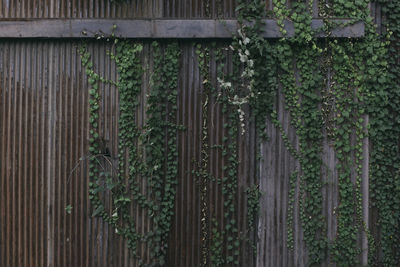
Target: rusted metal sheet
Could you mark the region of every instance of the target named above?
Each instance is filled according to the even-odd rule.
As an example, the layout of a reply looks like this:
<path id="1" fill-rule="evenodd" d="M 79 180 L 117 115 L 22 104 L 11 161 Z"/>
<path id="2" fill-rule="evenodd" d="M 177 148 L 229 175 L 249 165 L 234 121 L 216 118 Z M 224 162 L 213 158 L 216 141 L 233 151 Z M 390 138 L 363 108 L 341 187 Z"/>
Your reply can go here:
<path id="1" fill-rule="evenodd" d="M 131 257 L 124 241 L 119 238 L 108 225 L 100 219 L 89 217 L 92 212 L 88 198 L 88 170 L 87 166 L 89 126 L 88 117 L 88 83 L 77 52 L 81 42 L 19 41 L 1 41 L 0 48 L 1 154 L 0 179 L 2 200 L 0 204 L 1 223 L 0 250 L 0 266 L 14 267 L 51 266 L 138 266 L 138 262 Z M 185 126 L 186 130 L 179 133 L 178 143 L 179 155 L 179 175 L 173 224 L 169 239 L 168 266 L 198 266 L 200 262 L 200 227 L 201 213 L 199 200 L 200 188 L 197 177 L 192 173 L 200 160 L 202 115 L 209 116 L 209 145 L 222 144 L 224 118 L 220 105 L 211 98 L 209 114 L 201 114 L 202 78 L 199 73 L 193 42 L 182 42 L 181 71 L 179 82 L 178 123 Z M 235 216 L 240 232 L 246 235 L 247 223 L 246 196 L 244 191 L 249 184 L 254 184 L 254 151 L 255 147 L 254 130 L 249 128 L 250 135 L 239 139 L 239 155 L 240 193 L 236 201 L 237 209 Z M 102 85 L 101 89 L 100 134 L 113 156 L 118 155 L 118 92 L 114 86 Z M 92 56 L 95 68 L 103 76 L 116 80 L 115 66 L 105 52 L 112 45 L 102 42 L 88 43 L 88 49 Z M 210 181 L 208 188 L 208 230 L 211 234 L 213 217 L 224 225 L 224 209 L 221 185 Z M 145 42 L 142 57 L 143 64 L 150 67 L 143 77 L 143 88 L 137 115 L 138 125 L 143 125 L 146 115 L 146 101 L 152 69 L 152 53 L 150 44 Z M 209 172 L 216 177 L 223 177 L 222 165 L 226 160 L 217 149 L 210 151 Z M 133 215 L 136 219 L 139 233 L 147 233 L 151 227 L 145 211 L 133 209 Z M 240 259 L 243 265 L 252 263 L 253 255 L 247 243 L 243 242 Z M 146 260 L 148 256 L 148 247 L 139 245 L 138 253 Z M 106 193 L 101 198 L 107 203 L 111 202 L 110 196 Z M 67 205 L 72 207 L 71 214 L 66 211 Z M 212 79 L 216 85 L 215 70 Z"/>
<path id="2" fill-rule="evenodd" d="M 75 164 L 87 149 L 87 87 L 76 50 L 77 44 L 70 44 L 43 42 L 0 42 L 1 70 L 1 133 L 2 137 L 1 148 L 1 195 L 5 197 L 1 204 L 1 249 L 0 266 L 102 266 L 95 265 L 94 254 L 101 258 L 107 250 L 95 252 L 100 246 L 97 237 L 104 233 L 95 220 L 90 220 L 88 213 L 87 184 L 85 164 L 79 166 L 71 176 L 69 175 Z M 71 216 L 65 210 L 66 204 L 73 207 Z M 105 238 L 104 243 L 109 243 Z"/>
<path id="3" fill-rule="evenodd" d="M 219 19 L 223 18 L 227 19 L 235 17 L 235 0 L 148 0 L 144 1 L 140 0 L 126 0 L 120 1 L 100 0 L 26 0 L 22 1 L 16 0 L 0 0 L 0 18 L 24 18 L 105 18 L 122 19 L 145 18 L 163 18 L 188 19 L 204 18 Z M 313 0 L 313 5 L 312 9 L 313 15 L 316 18 L 318 14 L 318 0 Z M 266 10 L 273 10 L 273 0 L 266 0 Z M 292 1 L 290 0 L 286 2 L 290 6 Z"/>
<path id="4" fill-rule="evenodd" d="M 46 52 L 49 48 L 49 44 L 38 44 L 30 45 L 13 42 L 0 44 L 0 66 L 1 70 L 0 109 L 1 155 L 0 166 L 1 180 L 0 225 L 1 246 L 0 266 L 45 266 L 46 262 L 47 240 L 47 183 L 48 179 L 47 166 L 47 150 L 49 143 L 47 138 L 48 126 L 48 93 L 46 89 L 49 59 Z"/>
<path id="5" fill-rule="evenodd" d="M 170 38 L 179 39 L 186 38 L 195 39 L 199 38 L 203 39 L 208 38 L 232 38 L 236 33 L 238 29 L 238 25 L 236 20 L 177 20 L 170 19 L 166 20 L 120 20 L 98 19 L 78 19 L 62 20 L 47 19 L 43 20 L 20 20 L 12 21 L 10 20 L 0 21 L 0 38 L 94 38 L 104 36 L 109 36 L 114 32 L 118 36 L 122 36 L 125 38 Z M 315 34 L 319 37 L 330 37 L 334 38 L 349 37 L 362 37 L 364 34 L 364 22 L 358 22 L 353 24 L 332 29 L 329 35 L 322 32 Z M 276 20 L 270 19 L 264 19 L 265 24 L 262 36 L 266 38 L 279 38 L 283 37 Z M 287 32 L 286 37 L 295 37 L 295 28 L 293 22 L 286 20 L 284 23 L 284 27 Z M 310 26 L 315 30 L 322 29 L 324 23 L 322 19 L 313 19 Z M 331 22 L 344 24 L 350 22 L 350 20 L 340 20 L 336 19 Z M 113 30 L 115 25 L 117 29 Z"/>
<path id="6" fill-rule="evenodd" d="M 235 18 L 235 0 L 189 0 L 191 1 L 183 0 L 165 0 L 163 8 L 163 17 L 168 18 L 183 18 L 187 19 L 204 18 L 211 18 L 215 19 L 224 18 Z"/>
<path id="7" fill-rule="evenodd" d="M 0 266 L 137 266 L 137 261 L 131 258 L 124 242 L 100 219 L 90 217 L 91 209 L 88 197 L 87 153 L 88 145 L 88 83 L 77 52 L 80 42 L 20 41 L 2 41 L 0 45 L 0 127 L 1 139 L 0 150 L 1 204 Z M 247 213 L 245 188 L 258 182 L 255 177 L 258 172 L 260 187 L 263 191 L 257 236 L 258 252 L 256 262 L 250 247 L 244 242 L 241 248 L 241 266 L 306 266 L 307 259 L 299 218 L 299 205 L 294 205 L 294 251 L 287 249 L 287 227 L 286 222 L 288 205 L 289 175 L 300 166 L 285 148 L 279 131 L 267 120 L 269 141 L 262 143 L 260 150 L 262 157 L 261 165 L 255 166 L 256 144 L 254 125 L 246 125 L 248 134 L 239 138 L 239 191 L 236 218 L 241 233 L 247 233 Z M 194 43 L 187 41 L 180 44 L 182 50 L 177 122 L 187 128 L 178 135 L 179 163 L 178 184 L 173 222 L 169 239 L 168 266 L 198 266 L 201 260 L 200 225 L 201 217 L 200 184 L 192 171 L 196 169 L 201 153 L 201 106 L 202 82 L 197 63 Z M 335 153 L 329 141 L 325 140 L 323 146 L 324 177 L 323 200 L 329 240 L 334 240 L 337 226 L 335 211 L 338 204 L 338 190 Z M 113 156 L 118 154 L 118 93 L 115 87 L 104 84 L 101 88 L 102 101 L 100 111 L 100 134 Z M 111 46 L 103 42 L 92 42 L 87 45 L 96 69 L 102 76 L 117 79 L 115 65 L 105 53 Z M 224 222 L 224 205 L 221 185 L 210 182 L 208 186 L 208 231 L 212 230 L 211 218 L 216 218 L 222 226 Z M 221 144 L 226 120 L 221 112 L 221 107 L 211 98 L 209 113 L 209 145 Z M 137 116 L 139 126 L 143 125 L 146 115 L 146 96 L 151 75 L 152 52 L 149 43 L 145 43 L 142 58 L 144 66 L 150 65 L 143 77 L 143 88 Z M 283 105 L 283 96 L 279 94 L 277 108 L 280 120 L 292 143 L 297 145 L 297 138 L 290 124 L 290 117 Z M 222 165 L 227 161 L 218 150 L 210 150 L 209 173 L 216 177 L 223 177 Z M 144 233 L 152 227 L 144 211 L 136 209 L 133 214 L 137 219 L 138 231 Z M 364 155 L 364 189 L 368 189 L 367 176 L 368 156 Z M 216 84 L 216 65 L 211 61 L 212 83 Z M 139 246 L 139 254 L 147 260 L 148 250 L 145 246 Z M 106 193 L 101 198 L 107 203 L 111 202 L 110 196 Z M 367 216 L 368 200 L 364 199 L 364 215 Z M 69 204 L 73 207 L 69 215 L 65 209 Z M 301 198 L 296 188 L 295 199 Z M 228 54 L 227 67 L 231 60 Z M 330 266 L 329 259 L 324 266 Z"/>
<path id="8" fill-rule="evenodd" d="M 77 51 L 82 42 L 73 39 L 29 40 L 0 39 L 0 266 L 10 267 L 75 266 L 125 267 L 139 265 L 130 256 L 124 241 L 102 220 L 90 217 L 91 210 L 88 194 L 87 154 L 88 148 L 88 84 Z M 246 234 L 247 217 L 245 188 L 259 182 L 263 195 L 257 235 L 257 258 L 245 242 L 241 247 L 240 266 L 306 266 L 306 251 L 299 219 L 299 205 L 294 205 L 294 251 L 287 249 L 287 224 L 289 176 L 300 165 L 285 148 L 278 130 L 267 120 L 269 141 L 261 144 L 262 163 L 255 165 L 258 148 L 253 124 L 245 125 L 249 133 L 239 139 L 239 183 L 240 193 L 236 201 L 238 207 L 236 216 L 240 231 Z M 194 44 L 187 40 L 179 40 L 182 51 L 178 101 L 178 124 L 186 125 L 186 130 L 179 133 L 179 183 L 177 190 L 173 223 L 169 239 L 168 266 L 181 267 L 199 266 L 201 260 L 200 227 L 201 214 L 200 191 L 197 179 L 192 173 L 201 156 L 201 110 L 202 78 L 199 73 Z M 10 21 L 30 19 L 81 19 L 90 24 L 92 19 L 110 19 L 102 30 L 109 33 L 113 20 L 121 21 L 117 28 L 128 30 L 129 23 L 123 19 L 211 19 L 216 23 L 221 19 L 228 19 L 234 32 L 235 0 L 131 0 L 117 5 L 109 1 L 87 0 L 25 0 L 0 0 L 0 25 L 11 25 Z M 337 223 L 335 212 L 338 205 L 337 161 L 333 147 L 325 137 L 322 156 L 324 165 L 323 211 L 327 221 L 328 240 L 335 240 Z M 104 84 L 101 88 L 100 134 L 114 156 L 118 154 L 118 93 L 115 87 Z M 113 79 L 117 78 L 115 66 L 106 54 L 110 44 L 89 41 L 88 47 L 98 73 Z M 221 114 L 221 107 L 211 98 L 209 113 L 209 145 L 222 143 L 226 119 Z M 152 48 L 145 40 L 142 63 L 150 66 L 143 76 L 143 87 L 137 119 L 140 126 L 146 119 L 145 106 L 152 66 Z M 222 186 L 210 182 L 208 189 L 208 218 L 216 217 L 220 224 L 224 224 Z M 283 96 L 279 94 L 277 105 L 280 120 L 292 143 L 298 145 L 296 134 L 290 124 L 290 116 L 283 106 Z M 216 149 L 210 151 L 209 172 L 217 178 L 225 174 L 220 168 L 227 161 Z M 138 225 L 138 231 L 144 233 L 152 229 L 145 212 L 133 208 Z M 368 140 L 364 139 L 363 182 L 364 197 L 368 191 Z M 368 198 L 363 199 L 363 218 L 375 227 L 374 214 L 369 215 Z M 32 37 L 46 37 L 31 25 L 28 34 Z M 138 252 L 146 261 L 149 249 L 141 245 Z M 216 65 L 212 60 L 211 70 L 214 85 Z M 111 202 L 110 195 L 104 194 L 101 198 L 107 203 Z M 267 0 L 266 9 L 272 9 L 272 0 Z M 91 25 L 90 31 L 98 31 L 100 27 Z M 299 189 L 295 190 L 295 200 L 300 198 Z M 318 6 L 314 4 L 313 13 L 316 18 Z M 373 13 L 379 13 L 379 7 L 373 5 Z M 75 34 L 80 34 L 79 27 L 74 25 Z M 226 69 L 230 66 L 231 60 L 228 54 Z M 69 204 L 72 208 L 70 215 L 65 209 Z M 333 266 L 329 258 L 324 266 Z M 356 34 L 360 34 L 363 28 L 357 28 Z M 225 41 L 219 40 L 217 46 L 223 45 Z M 14 31 L 14 37 L 19 37 L 19 33 Z M 254 179 L 258 173 L 261 181 Z M 364 249 L 366 239 L 361 239 Z M 213 227 L 209 222 L 208 231 Z M 297 189 L 301 183 L 297 180 Z M 61 30 L 68 32 L 68 27 Z"/>
<path id="9" fill-rule="evenodd" d="M 131 0 L 116 2 L 118 1 L 78 0 L 26 0 L 22 1 L 18 0 L 0 0 L 0 18 L 20 18 L 24 19 L 31 18 L 120 18 L 153 18 L 162 17 L 162 13 L 164 1 L 162 0 L 148 0 L 144 1 L 140 0 Z"/>

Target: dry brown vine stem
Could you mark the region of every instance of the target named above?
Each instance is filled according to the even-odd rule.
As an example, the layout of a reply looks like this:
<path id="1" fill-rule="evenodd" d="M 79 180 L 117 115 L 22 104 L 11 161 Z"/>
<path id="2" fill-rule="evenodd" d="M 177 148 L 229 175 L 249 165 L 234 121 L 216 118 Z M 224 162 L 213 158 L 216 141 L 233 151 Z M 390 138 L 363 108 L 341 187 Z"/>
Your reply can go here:
<path id="1" fill-rule="evenodd" d="M 99 166 L 101 166 L 103 171 L 106 171 L 105 167 L 102 165 L 98 159 L 99 158 L 101 157 L 106 160 L 108 164 L 112 167 L 113 171 L 117 171 L 115 167 L 109 159 L 109 157 L 105 156 L 107 154 L 97 154 L 95 155 L 87 155 L 80 158 L 74 166 L 69 175 L 67 179 L 67 185 L 68 185 L 71 179 L 71 177 L 78 167 L 81 165 L 82 161 L 84 161 L 88 159 L 96 159 L 97 163 L 98 161 Z M 114 174 L 114 173 L 115 172 L 111 173 Z"/>

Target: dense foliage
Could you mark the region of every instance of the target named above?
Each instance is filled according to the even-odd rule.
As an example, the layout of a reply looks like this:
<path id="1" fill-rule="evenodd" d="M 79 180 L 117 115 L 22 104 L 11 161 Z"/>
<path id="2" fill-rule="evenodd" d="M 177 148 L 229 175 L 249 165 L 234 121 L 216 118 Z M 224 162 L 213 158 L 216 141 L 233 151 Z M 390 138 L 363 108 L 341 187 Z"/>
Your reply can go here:
<path id="1" fill-rule="evenodd" d="M 378 2 L 382 7 L 384 18 L 382 39 L 386 37 L 389 43 L 388 50 L 381 60 L 385 61 L 386 70 L 383 72 L 370 73 L 375 77 L 377 86 L 375 97 L 371 101 L 369 108 L 369 112 L 371 113 L 370 134 L 372 142 L 371 163 L 371 196 L 374 206 L 378 209 L 379 224 L 381 239 L 380 243 L 382 250 L 383 258 L 376 258 L 373 263 L 383 263 L 383 266 L 395 266 L 399 264 L 400 260 L 400 142 L 399 138 L 400 134 L 400 1 L 391 1 L 379 0 Z"/>
<path id="2" fill-rule="evenodd" d="M 279 130 L 286 148 L 299 163 L 299 169 L 293 170 L 289 180 L 289 205 L 287 215 L 287 240 L 289 250 L 294 248 L 294 205 L 299 205 L 301 226 L 308 255 L 308 266 L 319 266 L 328 258 L 339 266 L 359 266 L 361 250 L 357 241 L 362 234 L 369 238 L 369 265 L 396 266 L 400 261 L 400 68 L 400 1 L 376 0 L 382 5 L 384 14 L 383 33 L 379 35 L 370 14 L 369 0 L 347 1 L 319 1 L 319 16 L 324 19 L 324 27 L 315 31 L 311 28 L 313 1 L 292 1 L 290 8 L 285 1 L 273 0 L 273 12 L 283 37 L 275 41 L 265 40 L 261 35 L 264 26 L 262 20 L 266 15 L 264 0 L 237 0 L 236 8 L 239 29 L 230 46 L 222 48 L 207 44 L 197 44 L 196 49 L 197 61 L 202 82 L 201 107 L 202 111 L 201 154 L 197 169 L 193 170 L 199 183 L 201 215 L 201 266 L 239 266 L 240 247 L 247 240 L 255 251 L 257 222 L 262 193 L 256 184 L 241 192 L 238 186 L 238 136 L 247 134 L 249 121 L 255 124 L 258 145 L 267 141 L 266 118 Z M 143 62 L 141 58 L 143 44 L 119 41 L 112 56 L 118 67 L 119 78 L 117 82 L 108 80 L 95 72 L 89 53 L 82 47 L 81 52 L 82 63 L 86 68 L 90 89 L 90 192 L 94 216 L 100 216 L 125 238 L 135 257 L 138 242 L 146 242 L 151 252 L 151 262 L 147 266 L 164 266 L 173 211 L 177 170 L 177 131 L 182 128 L 176 124 L 177 100 L 177 82 L 179 70 L 179 46 L 175 43 L 163 46 L 153 42 L 153 72 L 147 102 L 147 120 L 140 130 L 136 117 L 142 86 Z M 100 82 L 117 85 L 120 98 L 118 171 L 116 175 L 105 169 L 99 131 Z M 327 179 L 327 171 L 322 158 L 324 141 L 332 145 L 337 159 L 338 187 L 339 204 L 334 210 L 337 221 L 337 234 L 333 240 L 328 240 L 326 219 L 323 214 L 323 192 Z M 379 216 L 377 228 L 370 230 L 363 218 L 362 205 L 363 145 L 368 137 L 371 144 L 370 159 L 370 189 L 371 201 Z M 351 18 L 350 24 L 359 21 L 365 22 L 365 37 L 358 39 L 316 38 L 316 31 L 323 31 L 329 38 L 332 28 L 345 26 L 328 19 L 337 17 Z M 208 115 L 211 100 L 221 106 L 225 120 L 222 144 L 210 144 Z M 212 182 L 222 185 L 224 225 L 209 216 L 208 189 Z M 278 94 L 283 94 L 285 108 L 290 113 L 291 123 L 298 137 L 298 144 L 292 144 L 280 121 L 275 105 Z M 130 214 L 131 205 L 148 212 L 154 227 L 145 235 L 137 233 L 134 219 Z M 211 149 L 218 149 L 224 159 L 223 177 L 213 177 L 208 172 L 209 156 Z M 239 232 L 237 220 L 237 197 L 242 193 L 247 193 L 247 230 L 245 234 Z M 112 207 L 105 207 L 99 194 L 108 189 L 113 197 Z M 285 20 L 293 21 L 295 29 L 295 38 L 286 38 Z M 141 182 L 144 178 L 149 190 L 141 192 Z M 226 69 L 227 56 L 232 58 L 231 68 Z M 380 238 L 379 243 L 371 236 L 378 231 Z M 210 73 L 212 63 L 216 66 L 217 73 Z M 207 17 L 210 6 L 205 2 Z M 299 192 L 299 197 L 295 200 L 295 191 Z"/>
<path id="3" fill-rule="evenodd" d="M 298 200 L 293 199 L 297 176 L 300 175 L 300 217 L 304 234 L 304 239 L 308 252 L 308 265 L 317 267 L 328 257 L 341 266 L 355 266 L 360 264 L 359 259 L 361 251 L 357 243 L 358 238 L 363 231 L 369 240 L 369 262 L 372 266 L 382 261 L 384 266 L 395 266 L 399 261 L 399 203 L 400 199 L 399 190 L 399 133 L 400 127 L 398 118 L 400 109 L 399 96 L 399 4 L 395 1 L 381 1 L 388 29 L 387 35 L 378 35 L 370 14 L 369 1 L 319 1 L 319 16 L 324 18 L 325 26 L 318 31 L 323 31 L 329 36 L 332 28 L 344 26 L 328 20 L 330 18 L 341 17 L 350 18 L 354 21 L 365 21 L 365 37 L 360 39 L 341 39 L 327 38 L 321 41 L 315 38 L 315 30 L 311 30 L 312 2 L 293 1 L 289 8 L 284 1 L 275 0 L 273 11 L 284 37 L 287 33 L 283 25 L 286 19 L 294 22 L 295 38 L 282 38 L 277 42 L 268 42 L 261 40 L 260 34 L 263 1 L 238 1 L 239 20 L 251 21 L 250 26 L 245 26 L 239 35 L 245 35 L 248 39 L 249 54 L 255 59 L 261 59 L 262 63 L 254 68 L 254 85 L 259 79 L 256 73 L 261 73 L 270 62 L 278 63 L 278 68 L 269 69 L 268 87 L 274 89 L 266 96 L 254 101 L 270 101 L 263 103 L 263 113 L 259 113 L 255 104 L 251 105 L 261 122 L 268 116 L 280 132 L 287 148 L 300 163 L 301 169 L 294 172 L 290 179 L 288 218 L 288 246 L 293 249 L 293 206 Z M 322 158 L 322 132 L 326 135 L 327 141 L 332 143 L 338 160 L 339 205 L 335 210 L 338 222 L 336 239 L 327 241 L 325 219 L 322 213 L 322 189 L 326 180 Z M 363 143 L 368 135 L 372 144 L 370 174 L 372 199 L 378 210 L 382 240 L 381 247 L 383 254 L 383 259 L 376 258 L 373 238 L 363 219 L 361 184 L 363 152 Z M 291 115 L 291 123 L 296 130 L 299 140 L 298 150 L 290 143 L 274 109 L 273 93 L 280 89 L 284 93 L 286 107 Z M 263 55 L 263 47 L 269 47 L 268 56 Z M 252 91 L 263 87 L 259 85 Z"/>
<path id="4" fill-rule="evenodd" d="M 147 119 L 144 126 L 139 130 L 136 112 L 140 104 L 140 96 L 142 88 L 142 76 L 143 70 L 141 56 L 143 45 L 126 41 L 115 40 L 117 44 L 115 54 L 111 54 L 117 65 L 119 76 L 118 82 L 108 81 L 95 73 L 89 54 L 83 46 L 81 53 L 82 62 L 85 67 L 91 89 L 90 112 L 91 134 L 89 151 L 91 155 L 90 166 L 90 197 L 94 210 L 93 216 L 100 216 L 114 228 L 116 233 L 124 237 L 128 241 L 128 246 L 141 265 L 146 266 L 164 266 L 168 243 L 168 235 L 171 225 L 177 180 L 177 131 L 183 127 L 176 125 L 177 99 L 177 86 L 180 50 L 177 43 L 171 43 L 162 50 L 157 42 L 152 43 L 153 63 L 153 75 L 151 81 L 151 89 L 147 97 Z M 99 82 L 110 82 L 118 86 L 120 107 L 119 112 L 119 136 L 118 173 L 115 178 L 112 172 L 100 171 L 101 163 L 97 158 L 101 153 L 98 128 L 99 88 Z M 131 214 L 132 205 L 146 211 L 153 227 L 147 233 L 143 234 L 137 232 L 134 218 Z M 150 249 L 150 262 L 143 261 L 136 252 L 138 242 L 145 242 Z M 105 190 L 111 190 L 113 202 L 108 211 L 100 198 L 99 193 Z M 142 193 L 140 180 L 145 180 L 146 190 Z M 106 176 L 106 186 L 103 181 Z"/>

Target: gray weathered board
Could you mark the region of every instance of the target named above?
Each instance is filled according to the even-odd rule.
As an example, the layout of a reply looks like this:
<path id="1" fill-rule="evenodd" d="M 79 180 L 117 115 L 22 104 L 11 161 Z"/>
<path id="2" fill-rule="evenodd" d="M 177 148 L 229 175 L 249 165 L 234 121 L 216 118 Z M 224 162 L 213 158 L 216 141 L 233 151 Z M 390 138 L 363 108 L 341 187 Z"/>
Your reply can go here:
<path id="1" fill-rule="evenodd" d="M 115 35 L 129 38 L 231 38 L 238 28 L 237 20 L 147 20 L 143 19 L 139 20 L 120 20 L 98 19 L 34 19 L 30 20 L 0 20 L 0 38 L 92 38 L 102 34 L 107 35 L 111 34 L 114 25 L 116 24 Z M 324 32 L 317 33 L 317 37 L 350 37 L 351 38 L 363 37 L 364 33 L 364 22 L 358 22 L 344 26 L 339 26 L 333 29 L 328 36 Z M 271 19 L 265 19 L 265 29 L 263 35 L 266 38 L 278 38 L 283 37 L 275 20 Z M 294 24 L 290 21 L 285 21 L 286 37 L 293 37 L 295 34 Z M 311 25 L 313 29 L 318 30 L 324 25 L 323 19 L 313 19 Z M 345 23 L 351 21 L 344 19 L 331 20 L 337 23 Z"/>

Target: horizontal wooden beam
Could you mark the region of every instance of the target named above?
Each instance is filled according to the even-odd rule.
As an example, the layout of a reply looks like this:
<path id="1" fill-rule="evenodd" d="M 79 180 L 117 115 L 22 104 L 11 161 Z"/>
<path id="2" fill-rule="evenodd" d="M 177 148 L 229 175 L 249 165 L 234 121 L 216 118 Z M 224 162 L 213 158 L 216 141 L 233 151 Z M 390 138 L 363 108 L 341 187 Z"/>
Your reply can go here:
<path id="1" fill-rule="evenodd" d="M 163 19 L 147 20 L 143 19 L 139 20 L 86 19 L 34 19 L 30 20 L 0 20 L 0 38 L 93 38 L 103 34 L 106 36 L 112 33 L 113 25 L 116 25 L 115 35 L 128 38 L 177 38 L 181 39 L 188 38 L 231 38 L 236 33 L 238 26 L 236 20 L 177 20 Z M 331 33 L 328 37 L 333 37 L 340 38 L 344 37 L 353 38 L 358 38 L 364 35 L 364 22 L 358 22 L 353 24 L 332 29 Z M 270 19 L 265 19 L 265 29 L 263 35 L 266 38 L 278 38 L 282 37 L 278 26 L 276 20 Z M 290 21 L 284 21 L 287 37 L 293 37 L 295 34 L 294 24 Z M 324 23 L 322 19 L 313 19 L 311 25 L 313 29 L 318 29 L 322 27 Z M 348 19 L 333 20 L 331 21 L 342 23 L 350 22 Z M 316 37 L 327 37 L 325 33 L 318 33 Z"/>

